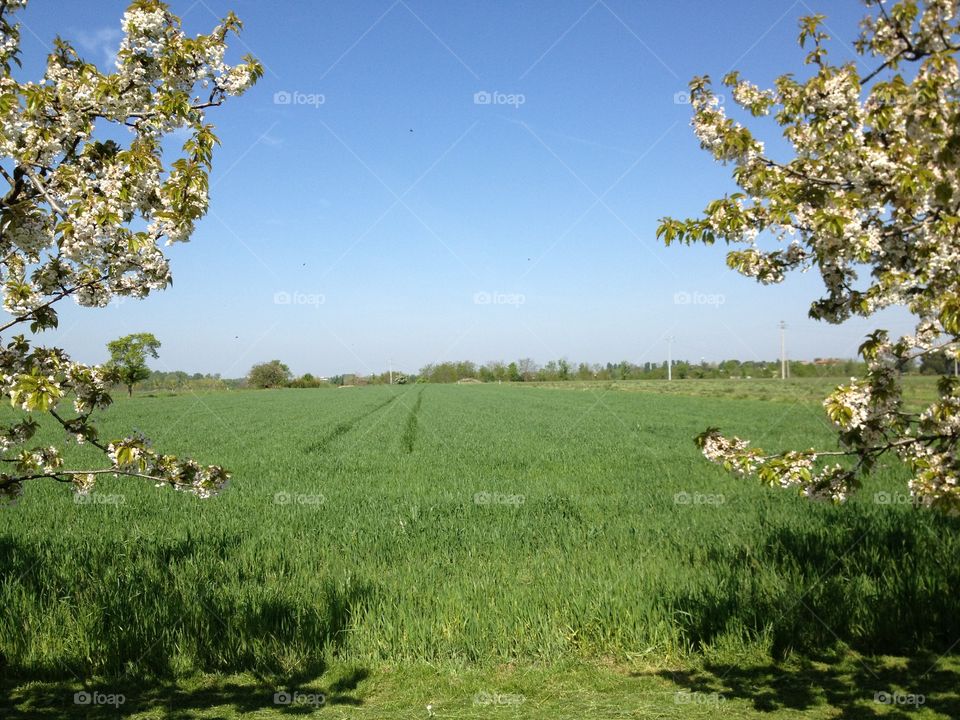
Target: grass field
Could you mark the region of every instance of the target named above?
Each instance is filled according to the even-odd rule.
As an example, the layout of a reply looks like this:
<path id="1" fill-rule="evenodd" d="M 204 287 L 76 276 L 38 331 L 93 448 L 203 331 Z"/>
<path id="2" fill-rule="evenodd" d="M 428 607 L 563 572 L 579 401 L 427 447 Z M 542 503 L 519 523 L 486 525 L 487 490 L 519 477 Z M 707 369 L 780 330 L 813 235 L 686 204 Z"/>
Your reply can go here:
<path id="1" fill-rule="evenodd" d="M 960 717 L 960 662 L 950 652 L 960 640 L 960 522 L 910 507 L 899 468 L 880 469 L 865 492 L 843 508 L 820 505 L 729 476 L 702 460 L 690 438 L 709 424 L 743 435 L 768 449 L 830 444 L 834 437 L 816 403 L 830 382 L 687 381 L 653 387 L 424 386 L 232 392 L 120 399 L 103 421 L 105 437 L 140 428 L 161 448 L 229 466 L 235 477 L 223 496 L 207 501 L 125 480 L 101 481 L 95 501 L 78 504 L 62 485 L 33 483 L 18 506 L 0 512 L 0 656 L 2 717 L 116 716 L 157 717 L 271 717 L 315 710 L 327 717 L 428 717 L 428 703 L 436 717 L 712 717 L 720 705 L 732 717 Z M 86 690 L 125 696 L 124 705 L 75 705 L 73 693 Z M 325 704 L 274 705 L 277 691 L 298 692 L 297 702 L 325 695 Z M 882 692 L 898 693 L 899 705 L 876 701 Z M 72 458 L 96 457 L 74 446 Z M 910 392 L 933 392 L 922 380 Z"/>

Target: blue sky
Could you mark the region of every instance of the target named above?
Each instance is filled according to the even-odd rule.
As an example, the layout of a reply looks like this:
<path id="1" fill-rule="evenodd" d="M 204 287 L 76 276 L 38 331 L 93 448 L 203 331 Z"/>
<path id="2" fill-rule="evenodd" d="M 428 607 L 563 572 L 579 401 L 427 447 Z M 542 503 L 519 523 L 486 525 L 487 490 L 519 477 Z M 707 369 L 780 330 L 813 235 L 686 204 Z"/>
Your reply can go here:
<path id="1" fill-rule="evenodd" d="M 246 24 L 230 54 L 253 52 L 267 70 L 256 88 L 209 114 L 222 140 L 212 177 L 211 209 L 190 243 L 171 248 L 174 286 L 147 299 L 91 311 L 63 304 L 60 329 L 45 336 L 87 363 L 105 360 L 107 341 L 128 332 L 151 331 L 164 343 L 155 368 L 244 375 L 252 363 L 280 357 L 297 373 L 380 372 L 389 362 L 410 372 L 432 361 L 567 357 L 575 361 L 663 361 L 667 335 L 674 335 L 674 357 L 689 359 L 772 359 L 779 353 L 779 320 L 788 322 L 788 346 L 793 357 L 853 356 L 864 334 L 877 325 L 908 332 L 909 316 L 897 311 L 835 327 L 807 320 L 807 308 L 823 287 L 815 275 L 794 276 L 781 286 L 763 287 L 726 269 L 723 247 L 666 248 L 654 238 L 658 217 L 695 215 L 711 200 L 733 190 L 728 171 L 700 150 L 689 124 L 691 108 L 676 99 L 693 75 L 720 77 L 733 68 L 763 87 L 785 71 L 804 72 L 796 39 L 796 18 L 815 11 L 827 14 L 835 58 L 849 60 L 863 6 L 854 0 L 757 0 L 649 2 L 602 0 L 442 2 L 438 0 L 289 1 L 173 0 L 189 33 L 206 32 L 231 8 Z M 124 2 L 33 0 L 23 14 L 24 79 L 37 79 L 49 41 L 56 33 L 72 41 L 87 59 L 105 64 L 118 41 Z"/>

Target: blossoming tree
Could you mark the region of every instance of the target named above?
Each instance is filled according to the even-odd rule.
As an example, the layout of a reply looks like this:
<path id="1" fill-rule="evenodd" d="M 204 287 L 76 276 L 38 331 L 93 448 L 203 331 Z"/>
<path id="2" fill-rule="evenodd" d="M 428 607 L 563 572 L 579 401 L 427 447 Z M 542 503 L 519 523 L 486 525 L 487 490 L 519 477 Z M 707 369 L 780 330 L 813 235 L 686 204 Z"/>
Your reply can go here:
<path id="1" fill-rule="evenodd" d="M 902 0 L 894 4 L 865 0 L 870 10 L 856 45 L 865 73 L 855 63 L 831 64 L 821 15 L 801 18 L 799 43 L 808 49 L 809 76 L 802 80 L 789 73 L 778 78 L 773 89 L 762 90 L 733 72 L 723 79 L 737 105 L 753 117 L 772 115 L 792 149 L 789 160 L 776 159 L 749 128 L 727 116 L 707 77 L 695 78 L 690 84 L 694 129 L 702 144 L 719 161 L 731 164 L 740 191 L 709 203 L 702 217 L 682 220 L 664 217 L 657 234 L 667 242 L 712 244 L 718 239 L 739 246 L 727 253 L 728 266 L 763 283 L 781 283 L 788 271 L 818 270 L 826 287 L 825 295 L 811 304 L 810 317 L 838 324 L 854 315 L 867 316 L 889 306 L 905 306 L 916 318 L 916 334 L 893 339 L 882 328 L 868 336 L 859 351 L 868 364 L 866 375 L 837 388 L 824 402 L 827 414 L 839 431 L 839 448 L 820 453 L 813 449 L 769 453 L 711 427 L 696 439 L 705 456 L 740 474 L 753 475 L 772 485 L 800 489 L 806 496 L 844 501 L 881 456 L 895 453 L 910 469 L 909 489 L 919 504 L 960 512 L 958 437 L 960 433 L 960 380 L 942 376 L 937 400 L 918 413 L 906 411 L 898 370 L 926 353 L 945 352 L 952 360 L 960 356 L 960 85 L 957 58 L 960 42 L 958 0 Z M 841 465 L 824 457 L 847 456 Z"/>
<path id="2" fill-rule="evenodd" d="M 0 0 L 0 176 L 8 187 L 0 199 L 0 291 L 7 318 L 0 320 L 0 390 L 22 414 L 12 422 L 0 425 L 0 499 L 16 500 L 27 480 L 47 478 L 71 484 L 79 492 L 90 492 L 98 475 L 109 474 L 145 478 L 205 497 L 215 493 L 230 477 L 224 469 L 154 451 L 146 438 L 137 434 L 108 441 L 101 440 L 90 415 L 112 403 L 107 389 L 116 379 L 109 368 L 73 362 L 62 348 L 37 346 L 35 336 L 57 325 L 56 305 L 70 297 L 82 306 L 103 307 L 115 296 L 142 298 L 172 281 L 162 244 L 187 241 L 208 205 L 208 177 L 216 138 L 205 111 L 246 90 L 263 74 L 260 64 L 249 55 L 233 67 L 224 63 L 227 37 L 240 31 L 240 21 L 231 13 L 210 34 L 187 37 L 178 18 L 160 0 L 135 0 L 122 18 L 123 35 L 113 72 L 106 73 L 82 59 L 68 42 L 56 39 L 41 82 L 18 81 L 20 31 L 13 17 L 27 0 Z M 40 413 L 48 415 L 65 430 L 68 438 L 100 448 L 109 464 L 105 467 L 68 469 L 58 447 L 30 447 Z M 175 160 L 164 162 L 163 141 L 174 131 L 188 133 Z M 126 129 L 129 142 L 116 142 Z"/>

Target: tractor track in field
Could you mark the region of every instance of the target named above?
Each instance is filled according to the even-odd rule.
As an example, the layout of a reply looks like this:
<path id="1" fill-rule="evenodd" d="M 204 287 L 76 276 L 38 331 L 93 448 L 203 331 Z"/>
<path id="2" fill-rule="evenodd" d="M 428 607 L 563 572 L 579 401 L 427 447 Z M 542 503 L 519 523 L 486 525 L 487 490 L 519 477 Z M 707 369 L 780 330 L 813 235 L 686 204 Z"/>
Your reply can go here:
<path id="1" fill-rule="evenodd" d="M 305 447 L 304 451 L 308 453 L 315 453 L 325 451 L 331 444 L 344 435 L 349 432 L 361 422 L 368 417 L 383 409 L 398 399 L 402 393 L 398 393 L 387 400 L 379 404 L 373 408 L 365 412 L 336 424 L 333 428 L 315 442 Z"/>
<path id="2" fill-rule="evenodd" d="M 418 415 L 421 407 L 423 396 L 423 390 L 420 390 L 415 404 L 411 409 L 401 438 L 401 442 L 406 452 L 410 454 L 413 450 L 418 432 Z"/>

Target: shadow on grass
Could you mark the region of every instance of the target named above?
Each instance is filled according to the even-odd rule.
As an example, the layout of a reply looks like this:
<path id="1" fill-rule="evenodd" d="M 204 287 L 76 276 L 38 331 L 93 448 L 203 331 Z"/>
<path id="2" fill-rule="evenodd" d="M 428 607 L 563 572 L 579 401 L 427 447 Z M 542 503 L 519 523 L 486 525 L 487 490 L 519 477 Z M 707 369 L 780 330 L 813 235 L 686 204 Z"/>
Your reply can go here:
<path id="1" fill-rule="evenodd" d="M 894 655 L 911 657 L 920 652 L 947 653 L 960 637 L 960 567 L 953 559 L 960 550 L 960 520 L 916 509 L 879 506 L 866 502 L 842 508 L 825 508 L 815 522 L 799 516 L 796 521 L 766 524 L 755 536 L 738 542 L 719 543 L 705 550 L 707 567 L 723 568 L 720 582 L 692 584 L 688 587 L 666 588 L 662 596 L 687 646 L 699 650 L 716 646 L 723 636 L 757 637 L 770 632 L 772 660 L 782 661 L 794 653 L 813 658 L 843 642 L 867 656 Z"/>
<path id="2" fill-rule="evenodd" d="M 899 720 L 914 717 L 920 707 L 949 718 L 960 718 L 960 664 L 955 655 L 948 660 L 932 655 L 921 655 L 906 659 L 865 658 L 850 653 L 845 655 L 795 659 L 788 663 L 773 662 L 748 666 L 706 662 L 695 670 L 665 671 L 634 673 L 635 677 L 658 676 L 679 686 L 692 695 L 685 700 L 693 704 L 701 699 L 721 704 L 734 699 L 746 700 L 759 712 L 790 710 L 832 709 L 831 717 L 853 720 L 866 720 L 880 717 Z"/>
<path id="3" fill-rule="evenodd" d="M 4 609 L 6 647 L 0 648 L 0 672 L 15 677 L 57 682 L 93 677 L 118 679 L 157 678 L 167 680 L 197 672 L 230 674 L 251 673 L 259 677 L 289 677 L 290 668 L 296 667 L 300 677 L 315 678 L 323 674 L 325 653 L 340 650 L 355 613 L 374 593 L 373 585 L 361 579 L 324 577 L 324 568 L 318 564 L 306 590 L 295 583 L 278 583 L 275 579 L 293 574 L 281 554 L 251 564 L 237 535 L 221 534 L 131 545 L 113 541 L 82 546 L 0 538 L 0 604 Z M 47 642 L 42 653 L 33 651 L 41 642 L 34 636 L 10 628 L 44 628 L 53 638 L 51 618 L 68 625 L 71 642 Z"/>
<path id="4" fill-rule="evenodd" d="M 358 669 L 324 687 L 315 682 L 282 684 L 285 690 L 277 692 L 278 685 L 254 678 L 237 680 L 221 679 L 206 682 L 199 679 L 153 682 L 111 682 L 85 688 L 71 682 L 32 682 L 6 678 L 0 679 L 0 716 L 8 720 L 27 720 L 31 718 L 112 718 L 144 713 L 167 720 L 189 720 L 202 717 L 234 717 L 258 711 L 272 710 L 280 714 L 308 715 L 334 705 L 360 706 L 363 702 L 355 695 L 356 687 L 369 676 L 368 670 Z"/>

